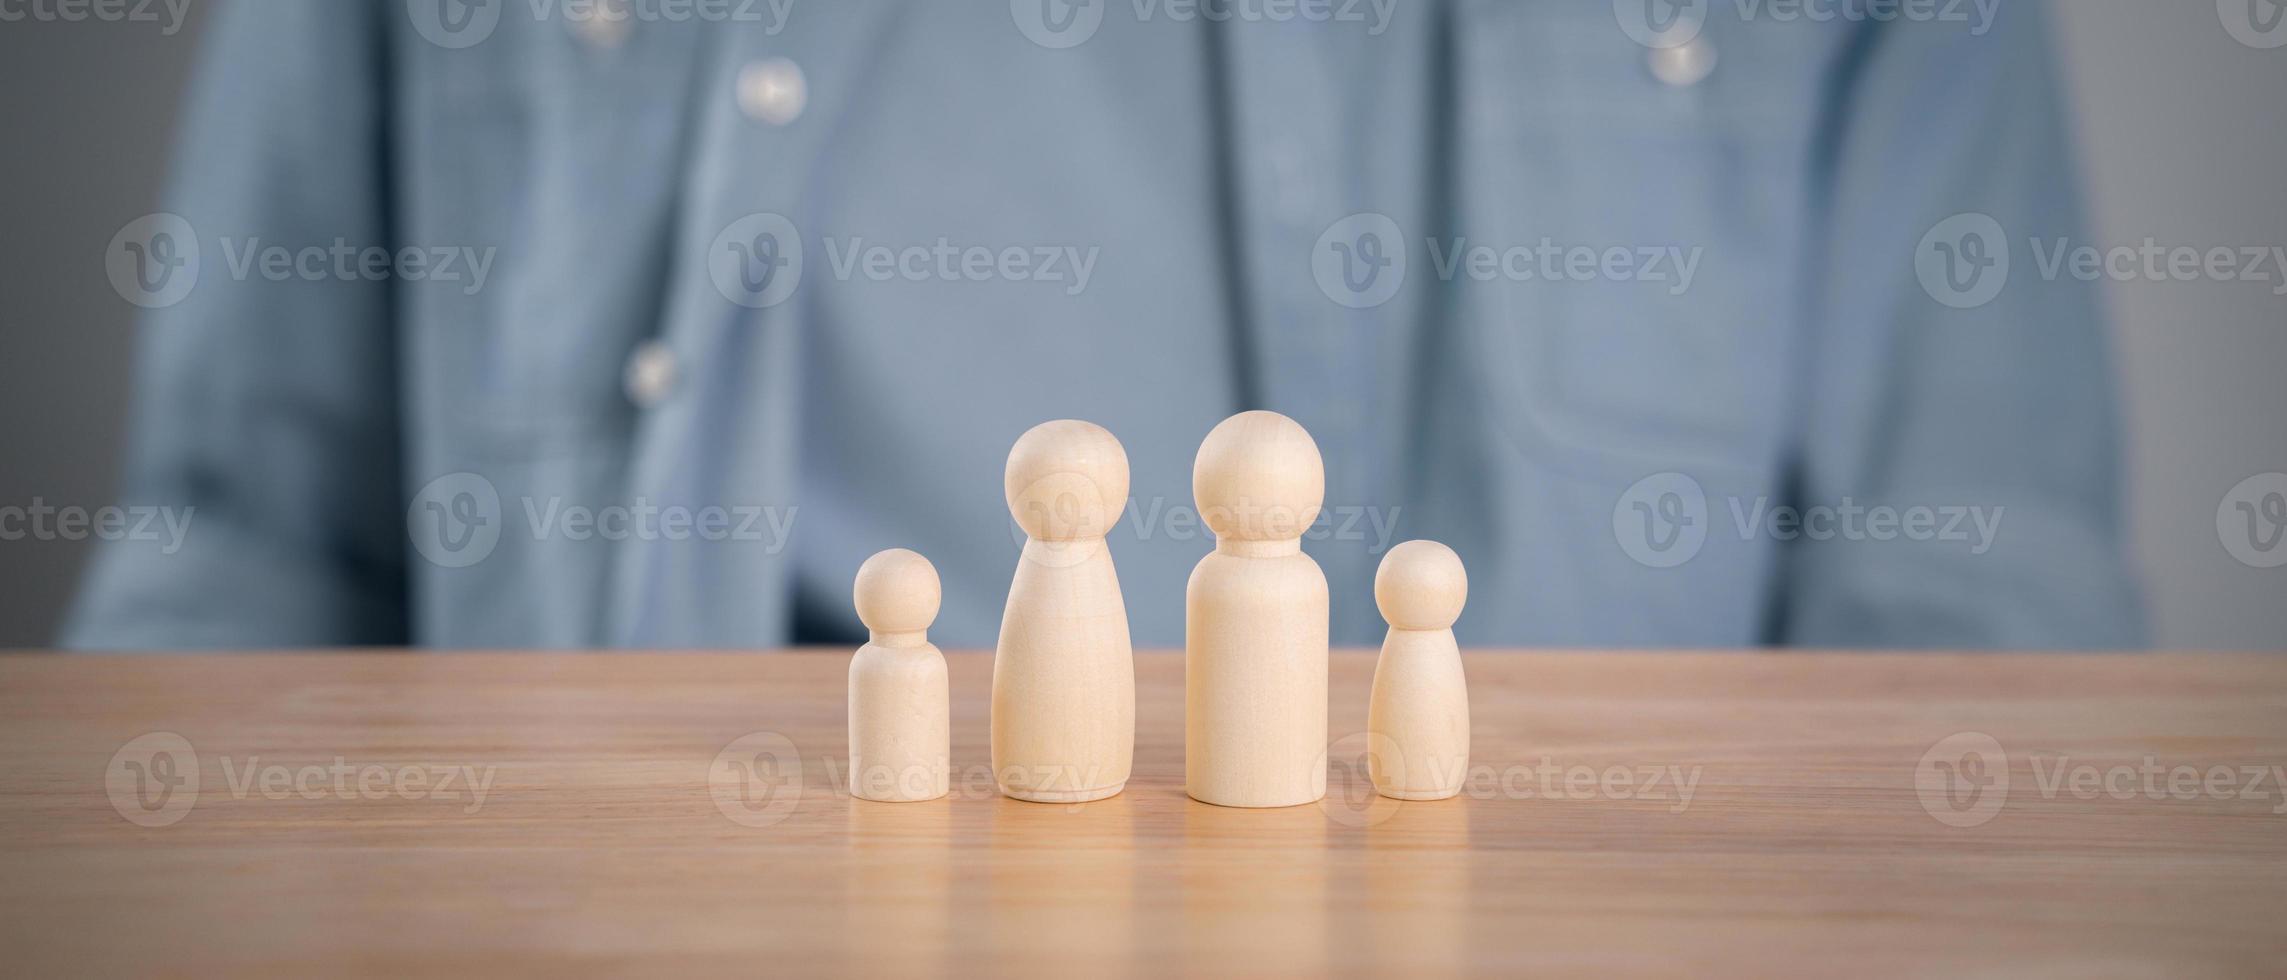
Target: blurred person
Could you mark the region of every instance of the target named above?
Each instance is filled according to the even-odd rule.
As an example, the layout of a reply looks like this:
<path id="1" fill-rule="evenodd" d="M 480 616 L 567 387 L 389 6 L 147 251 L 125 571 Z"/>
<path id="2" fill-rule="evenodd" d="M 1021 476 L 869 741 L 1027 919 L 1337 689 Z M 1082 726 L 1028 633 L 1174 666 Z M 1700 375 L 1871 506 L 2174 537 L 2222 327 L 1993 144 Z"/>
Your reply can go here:
<path id="1" fill-rule="evenodd" d="M 1131 456 L 1133 502 L 1110 538 L 1140 646 L 1181 644 L 1185 576 L 1214 542 L 1190 506 L 1191 455 L 1216 421 L 1251 407 L 1284 411 L 1312 431 L 1328 462 L 1326 511 L 1305 544 L 1330 576 L 1336 643 L 1376 642 L 1372 570 L 1398 540 L 1440 539 L 1466 559 L 1474 593 L 1458 630 L 1468 645 L 2111 647 L 2140 637 L 2120 522 L 2112 380 L 2094 286 L 1996 270 L 1979 228 L 2027 239 L 2079 234 L 2076 188 L 2041 3 L 1976 8 L 1983 22 L 1854 16 L 1784 19 L 1755 4 L 1333 3 L 1282 19 L 1248 4 L 949 3 L 729 4 L 714 18 L 469 0 L 235 3 L 217 12 L 164 208 L 203 247 L 196 286 L 147 316 L 125 497 L 196 514 L 179 552 L 108 544 L 92 568 L 66 638 L 79 647 L 759 647 L 862 638 L 848 598 L 853 570 L 875 550 L 908 546 L 942 569 L 941 644 L 989 646 L 1021 541 L 1002 501 L 1001 468 L 1015 437 L 1048 418 L 1086 418 L 1114 431 Z"/>

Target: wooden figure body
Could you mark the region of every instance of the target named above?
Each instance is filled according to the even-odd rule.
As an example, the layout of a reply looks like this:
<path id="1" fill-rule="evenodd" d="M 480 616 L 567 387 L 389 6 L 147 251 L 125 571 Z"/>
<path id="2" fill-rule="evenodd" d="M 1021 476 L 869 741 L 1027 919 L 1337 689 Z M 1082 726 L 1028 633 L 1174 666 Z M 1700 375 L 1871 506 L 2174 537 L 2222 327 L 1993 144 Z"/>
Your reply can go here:
<path id="1" fill-rule="evenodd" d="M 1126 507 L 1130 473 L 1123 448 L 1109 431 L 1085 421 L 1047 422 L 1027 432 L 1013 447 L 1004 477 L 1008 506 L 1027 537 L 1006 604 L 994 662 L 991 721 L 992 767 L 1003 794 L 1033 802 L 1087 802 L 1121 793 L 1131 773 L 1134 737 L 1134 658 L 1123 598 L 1105 537 Z"/>
<path id="2" fill-rule="evenodd" d="M 1194 495 L 1202 517 L 1217 537 L 1216 548 L 1194 568 L 1186 593 L 1186 788 L 1190 796 L 1205 803 L 1236 807 L 1284 807 L 1310 803 L 1324 797 L 1326 784 L 1328 650 L 1330 611 L 1327 581 L 1317 563 L 1301 551 L 1301 539 L 1324 501 L 1324 466 L 1317 445 L 1300 425 L 1278 413 L 1255 411 L 1228 418 L 1206 437 L 1195 462 Z"/>
<path id="3" fill-rule="evenodd" d="M 1401 543 L 1384 557 L 1375 577 L 1375 600 L 1390 627 L 1376 667 L 1369 703 L 1369 775 L 1381 795 L 1401 800 L 1435 800 L 1459 794 L 1468 770 L 1470 723 L 1466 683 L 1457 639 L 1451 628 L 1466 604 L 1467 582 L 1464 566 L 1451 548 L 1437 542 L 1417 540 Z"/>
<path id="4" fill-rule="evenodd" d="M 926 639 L 926 631 L 939 611 L 942 584 L 929 560 L 910 550 L 894 549 L 875 554 L 858 571 L 853 590 L 857 614 L 870 630 L 870 641 L 858 650 L 849 669 L 848 713 L 851 793 L 858 798 L 883 802 L 912 802 L 941 798 L 950 791 L 949 693 L 946 662 L 940 650 Z"/>

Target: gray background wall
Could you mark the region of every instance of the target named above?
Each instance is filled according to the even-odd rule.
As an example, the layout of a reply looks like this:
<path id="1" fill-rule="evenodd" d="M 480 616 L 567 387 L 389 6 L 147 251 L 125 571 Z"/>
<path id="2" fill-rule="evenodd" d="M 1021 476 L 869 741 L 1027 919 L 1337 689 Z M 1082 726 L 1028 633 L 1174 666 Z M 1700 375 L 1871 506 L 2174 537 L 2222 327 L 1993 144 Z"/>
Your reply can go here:
<path id="1" fill-rule="evenodd" d="M 132 311 L 108 286 L 102 255 L 114 231 L 155 205 L 179 89 L 213 3 L 191 0 L 188 19 L 170 36 L 164 23 L 0 23 L 0 297 L 0 506 L 45 502 L 97 507 L 110 498 L 129 387 Z M 2128 415 L 2134 541 L 2149 589 L 2156 643 L 2165 647 L 2287 648 L 2287 568 L 2257 569 L 2238 562 L 2219 540 L 2215 514 L 2226 493 L 2248 476 L 2287 471 L 2287 304 L 2270 283 L 2133 282 L 2111 286 Z M 2250 48 L 2225 32 L 2220 4 L 2204 0 L 2057 0 L 2057 28 L 2074 100 L 2098 244 L 2287 246 L 2287 50 Z M 84 559 L 83 542 L 0 540 L 0 646 L 47 644 Z"/>
<path id="2" fill-rule="evenodd" d="M 2113 287 L 2111 295 L 2128 412 L 2134 542 L 2147 580 L 2156 642 L 2164 647 L 2287 648 L 2287 568 L 2252 569 L 2232 557 L 2219 540 L 2215 514 L 2226 493 L 2250 475 L 2287 471 L 2287 298 L 2271 292 L 2279 283 L 2138 283 Z M 2242 45 L 2222 28 L 2218 3 L 2204 0 L 2061 0 L 2058 33 L 2074 98 L 2097 237 L 2106 243 L 2135 244 L 2146 238 L 2209 247 L 2287 244 L 2287 47 L 2259 50 Z"/>
<path id="3" fill-rule="evenodd" d="M 103 255 L 115 231 L 155 207 L 180 87 L 197 47 L 197 27 L 211 14 L 204 3 L 192 3 L 186 23 L 170 37 L 155 23 L 0 22 L 0 506 L 31 507 L 36 497 L 52 505 L 100 506 L 111 498 L 127 407 L 134 310 L 109 287 Z M 27 538 L 0 542 L 0 646 L 45 646 L 75 586 L 88 543 Z"/>

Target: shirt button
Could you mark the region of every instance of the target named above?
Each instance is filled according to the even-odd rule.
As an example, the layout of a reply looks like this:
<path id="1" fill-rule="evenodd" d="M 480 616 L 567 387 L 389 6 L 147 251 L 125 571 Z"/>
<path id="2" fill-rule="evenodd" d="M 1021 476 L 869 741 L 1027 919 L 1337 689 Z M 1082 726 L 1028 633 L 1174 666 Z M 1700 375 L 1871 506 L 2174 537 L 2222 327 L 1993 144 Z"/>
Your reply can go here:
<path id="1" fill-rule="evenodd" d="M 640 344 L 631 356 L 623 379 L 627 397 L 639 408 L 652 408 L 664 400 L 675 388 L 679 379 L 679 365 L 672 350 L 663 341 L 651 340 Z"/>
<path id="2" fill-rule="evenodd" d="M 1648 52 L 1648 66 L 1654 77 L 1665 84 L 1679 88 L 1697 85 L 1710 75 L 1718 60 L 1715 46 L 1703 35 L 1685 44 L 1667 48 L 1654 48 Z"/>
<path id="3" fill-rule="evenodd" d="M 757 121 L 780 126 L 792 123 L 803 113 L 807 99 L 806 82 L 802 71 L 793 61 L 783 58 L 772 58 L 747 64 L 741 71 L 737 83 L 737 96 L 742 112 Z"/>

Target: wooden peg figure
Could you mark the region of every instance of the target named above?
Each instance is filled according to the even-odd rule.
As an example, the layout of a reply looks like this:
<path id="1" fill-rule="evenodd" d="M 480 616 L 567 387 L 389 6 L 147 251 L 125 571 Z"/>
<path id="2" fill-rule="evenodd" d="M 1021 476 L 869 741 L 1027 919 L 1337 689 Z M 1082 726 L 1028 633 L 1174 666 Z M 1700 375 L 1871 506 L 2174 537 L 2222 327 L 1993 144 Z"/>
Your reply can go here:
<path id="1" fill-rule="evenodd" d="M 1194 568 L 1186 593 L 1186 788 L 1190 796 L 1205 803 L 1236 807 L 1283 807 L 1311 803 L 1324 797 L 1326 785 L 1328 652 L 1330 609 L 1327 581 L 1318 564 L 1301 550 L 1302 534 L 1315 520 L 1324 496 L 1324 466 L 1318 447 L 1303 426 L 1280 414 L 1254 410 L 1223 421 L 1208 434 L 1195 459 L 1194 494 L 1201 516 L 1217 537 L 1215 549 Z"/>
<path id="2" fill-rule="evenodd" d="M 1106 537 L 1128 505 L 1129 469 L 1123 447 L 1109 431 L 1086 421 L 1065 420 L 1043 423 L 1024 434 L 1012 448 L 1004 474 L 1005 501 L 1027 536 L 1006 603 L 994 661 L 991 719 L 991 762 L 1000 791 L 1011 798 L 1034 802 L 1076 803 L 1104 799 L 1123 791 L 1131 771 L 1134 736 L 1134 657 L 1124 602 Z"/>
<path id="3" fill-rule="evenodd" d="M 941 584 L 934 566 L 918 552 L 894 548 L 872 556 L 859 568 L 853 588 L 855 610 L 870 632 L 870 640 L 856 652 L 849 670 L 848 707 L 850 786 L 854 797 L 881 802 L 912 802 L 938 799 L 950 791 L 949 695 L 946 660 L 925 634 L 940 610 Z"/>
<path id="4" fill-rule="evenodd" d="M 1370 777 L 1380 795 L 1401 800 L 1439 800 L 1459 794 L 1468 768 L 1470 721 L 1466 683 L 1458 643 L 1452 629 L 1467 601 L 1467 577 L 1461 559 L 1448 547 L 1435 541 L 1417 540 L 1400 543 L 1385 556 L 1376 573 L 1374 592 L 1378 606 L 1390 627 L 1374 674 L 1368 715 Z"/>

